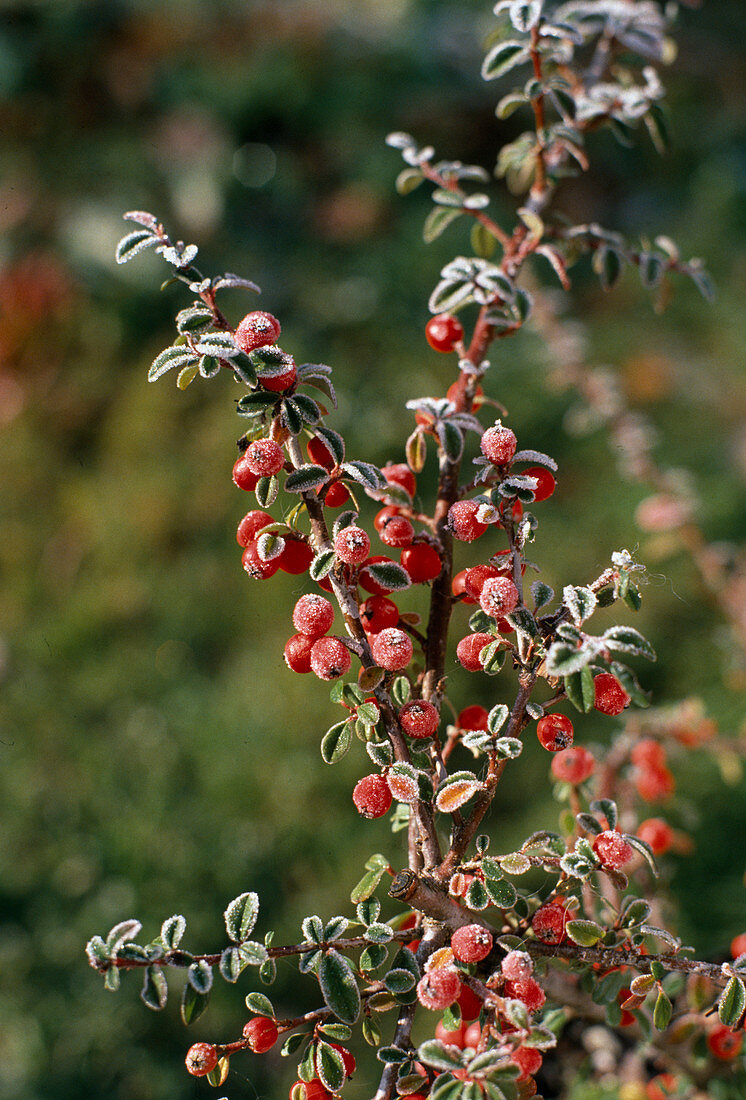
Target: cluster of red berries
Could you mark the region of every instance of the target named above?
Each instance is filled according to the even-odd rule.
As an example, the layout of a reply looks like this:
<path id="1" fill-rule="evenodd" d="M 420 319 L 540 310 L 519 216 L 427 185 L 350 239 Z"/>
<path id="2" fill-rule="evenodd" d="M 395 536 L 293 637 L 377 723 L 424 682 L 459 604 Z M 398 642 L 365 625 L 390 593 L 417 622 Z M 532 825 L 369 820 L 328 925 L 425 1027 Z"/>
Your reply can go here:
<path id="1" fill-rule="evenodd" d="M 307 594 L 298 599 L 293 612 L 293 623 L 298 632 L 289 639 L 284 650 L 284 657 L 289 668 L 298 673 L 314 672 L 321 680 L 330 681 L 348 673 L 351 663 L 350 651 L 340 638 L 326 636 L 334 618 L 334 606 L 324 597 L 317 594 Z"/>

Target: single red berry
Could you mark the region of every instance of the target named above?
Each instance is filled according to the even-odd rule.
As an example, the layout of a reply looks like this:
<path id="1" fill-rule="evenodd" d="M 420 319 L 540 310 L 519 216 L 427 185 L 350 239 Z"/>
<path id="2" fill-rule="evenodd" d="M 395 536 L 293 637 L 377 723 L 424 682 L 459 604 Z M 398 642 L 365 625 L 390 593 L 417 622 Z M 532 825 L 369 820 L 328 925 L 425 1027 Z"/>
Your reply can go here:
<path id="1" fill-rule="evenodd" d="M 279 556 L 265 562 L 258 554 L 256 541 L 252 540 L 247 545 L 242 556 L 242 565 L 247 574 L 254 579 L 265 580 L 274 575 L 279 570 Z"/>
<path id="2" fill-rule="evenodd" d="M 417 996 L 421 1004 L 426 1008 L 436 1011 L 442 1010 L 448 1007 L 457 1000 L 461 987 L 461 982 L 457 971 L 450 967 L 438 967 L 430 970 L 422 977 L 417 986 Z"/>
<path id="3" fill-rule="evenodd" d="M 453 351 L 457 344 L 462 341 L 464 334 L 463 327 L 456 317 L 444 313 L 432 317 L 426 324 L 425 333 L 428 344 L 436 351 L 442 353 L 449 353 Z"/>
<path id="4" fill-rule="evenodd" d="M 488 713 L 486 709 L 479 705 L 470 705 L 463 709 L 458 715 L 456 723 L 459 729 L 469 731 L 488 730 Z"/>
<path id="5" fill-rule="evenodd" d="M 663 745 L 657 740 L 650 738 L 644 738 L 639 740 L 633 745 L 630 755 L 631 762 L 641 768 L 653 768 L 666 767 L 666 754 Z"/>
<path id="6" fill-rule="evenodd" d="M 416 482 L 415 475 L 405 463 L 401 463 L 395 464 L 389 463 L 380 469 L 388 483 L 397 485 L 404 489 L 411 498 L 414 497 L 416 489 Z"/>
<path id="7" fill-rule="evenodd" d="M 675 788 L 675 781 L 673 775 L 667 767 L 656 768 L 646 767 L 638 770 L 635 776 L 635 786 L 640 797 L 645 801 L 650 802 L 663 801 L 670 797 Z"/>
<path id="8" fill-rule="evenodd" d="M 489 930 L 478 924 L 472 924 L 456 928 L 451 937 L 451 947 L 456 959 L 465 963 L 475 963 L 484 959 L 490 954 L 493 944 L 493 938 Z"/>
<path id="9" fill-rule="evenodd" d="M 209 1074 L 217 1066 L 219 1059 L 217 1049 L 211 1044 L 201 1042 L 193 1045 L 189 1048 L 185 1060 L 187 1071 L 193 1076 L 197 1077 Z"/>
<path id="10" fill-rule="evenodd" d="M 499 466 L 505 465 L 511 461 L 516 451 L 517 441 L 514 432 L 497 421 L 494 426 L 487 429 L 483 434 L 480 441 L 480 447 L 484 456 L 494 465 Z"/>
<path id="11" fill-rule="evenodd" d="M 355 785 L 352 796 L 354 804 L 361 815 L 368 818 L 378 818 L 387 813 L 392 803 L 392 795 L 385 777 L 378 774 L 372 774 L 364 777 Z"/>
<path id="12" fill-rule="evenodd" d="M 554 493 L 556 486 L 556 481 L 552 473 L 544 467 L 540 466 L 533 466 L 523 471 L 524 475 L 533 478 L 537 481 L 537 486 L 534 492 L 534 498 L 535 502 L 541 502 L 548 498 Z"/>
<path id="13" fill-rule="evenodd" d="M 529 1012 L 534 1012 L 543 1006 L 546 1000 L 546 995 L 537 981 L 533 977 L 512 981 L 508 980 L 504 984 L 504 992 L 506 996 L 517 999 L 523 1002 Z"/>
<path id="14" fill-rule="evenodd" d="M 390 518 L 401 515 L 401 510 L 398 506 L 392 505 L 388 505 L 379 510 L 374 518 L 373 523 L 378 535 Z"/>
<path id="15" fill-rule="evenodd" d="M 398 548 L 407 547 L 411 544 L 414 534 L 414 528 L 412 524 L 406 517 L 399 515 L 388 517 L 389 518 L 379 527 L 378 532 L 382 542 L 389 546 Z"/>
<path id="16" fill-rule="evenodd" d="M 312 647 L 310 657 L 311 670 L 322 680 L 329 681 L 339 678 L 348 672 L 351 664 L 350 652 L 340 639 L 333 637 L 322 637 L 315 641 Z"/>
<path id="17" fill-rule="evenodd" d="M 311 649 L 316 639 L 303 634 L 299 633 L 289 637 L 284 649 L 284 658 L 289 668 L 296 673 L 305 674 L 311 672 L 311 665 L 310 661 Z"/>
<path id="18" fill-rule="evenodd" d="M 639 838 L 647 843 L 655 856 L 662 855 L 671 848 L 674 838 L 674 832 L 665 820 L 656 817 L 640 822 L 636 834 Z M 744 937 L 744 947 L 746 950 L 746 937 Z"/>
<path id="19" fill-rule="evenodd" d="M 334 542 L 335 553 L 339 559 L 347 564 L 360 564 L 366 560 L 370 551 L 370 538 L 362 528 L 355 526 L 349 526 L 342 529 L 337 535 Z"/>
<path id="20" fill-rule="evenodd" d="M 243 456 L 250 471 L 261 477 L 269 477 L 277 473 L 282 469 L 285 460 L 283 450 L 276 441 L 268 438 L 252 441 Z"/>
<path id="21" fill-rule="evenodd" d="M 736 1057 L 741 1051 L 743 1036 L 742 1032 L 735 1032 L 722 1023 L 714 1027 L 707 1035 L 706 1040 L 711 1053 L 720 1060 L 729 1061 Z"/>
<path id="22" fill-rule="evenodd" d="M 272 392 L 283 392 L 296 384 L 297 380 L 297 372 L 295 364 L 291 356 L 283 353 L 284 357 L 287 362 L 285 370 L 281 374 L 267 375 L 258 374 L 258 378 L 263 388 Z"/>
<path id="23" fill-rule="evenodd" d="M 313 1078 L 308 1082 L 303 1082 L 299 1080 L 292 1086 L 289 1095 L 290 1100 L 334 1100 L 334 1094 L 327 1090 L 319 1078 Z"/>
<path id="24" fill-rule="evenodd" d="M 479 601 L 469 594 L 466 589 L 466 575 L 468 571 L 465 569 L 458 572 L 453 576 L 452 583 L 452 593 L 454 597 L 462 597 L 461 602 L 468 605 L 474 605 Z"/>
<path id="25" fill-rule="evenodd" d="M 251 471 L 243 453 L 236 461 L 233 466 L 232 477 L 233 482 L 240 488 L 245 491 L 253 491 L 256 487 L 259 480 L 259 476 Z"/>
<path id="26" fill-rule="evenodd" d="M 630 701 L 630 697 L 617 679 L 612 674 L 603 672 L 594 677 L 594 691 L 595 695 L 594 704 L 595 709 L 608 716 L 615 716 L 621 713 Z"/>
<path id="27" fill-rule="evenodd" d="M 243 1036 L 249 1041 L 249 1047 L 253 1052 L 261 1054 L 269 1050 L 276 1042 L 279 1034 L 276 1022 L 272 1018 L 264 1016 L 258 1016 L 249 1020 L 243 1029 Z"/>
<path id="28" fill-rule="evenodd" d="M 252 311 L 245 316 L 237 327 L 234 338 L 236 345 L 247 354 L 260 347 L 275 344 L 280 336 L 281 330 L 280 322 L 272 315 L 265 311 Z"/>
<path id="29" fill-rule="evenodd" d="M 541 1067 L 543 1059 L 542 1055 L 538 1049 L 529 1047 L 520 1047 L 512 1051 L 511 1055 L 511 1059 L 521 1070 L 521 1074 L 516 1080 L 523 1081 L 536 1074 Z"/>
<path id="30" fill-rule="evenodd" d="M 471 542 L 482 536 L 488 528 L 488 524 L 481 522 L 477 516 L 478 511 L 481 506 L 480 502 L 472 500 L 457 501 L 450 507 L 448 515 L 448 524 L 455 538 L 460 541 Z"/>
<path id="31" fill-rule="evenodd" d="M 515 609 L 519 601 L 519 592 L 512 580 L 503 576 L 486 578 L 479 599 L 481 608 L 486 614 L 496 618 L 501 618 Z"/>
<path id="32" fill-rule="evenodd" d="M 746 933 L 739 934 L 731 941 L 730 948 L 732 956 L 735 959 L 744 954 L 746 954 Z"/>
<path id="33" fill-rule="evenodd" d="M 371 650 L 373 658 L 378 666 L 389 671 L 395 671 L 404 668 L 410 663 L 413 653 L 413 646 L 410 637 L 401 629 L 394 627 L 387 627 L 372 637 L 371 644 Z"/>
<path id="34" fill-rule="evenodd" d="M 530 955 L 526 952 L 518 950 L 512 950 L 503 958 L 501 965 L 501 970 L 504 977 L 509 981 L 524 980 L 532 975 L 534 967 L 533 961 Z"/>
<path id="35" fill-rule="evenodd" d="M 554 713 L 543 716 L 537 723 L 537 738 L 544 748 L 551 752 L 557 752 L 568 748 L 573 744 L 574 728 L 570 719 L 562 714 Z"/>
<path id="36" fill-rule="evenodd" d="M 365 600 L 360 606 L 360 616 L 364 630 L 369 634 L 376 634 L 385 628 L 396 626 L 399 620 L 399 609 L 393 601 L 384 596 L 378 596 L 374 595 Z"/>
<path id="37" fill-rule="evenodd" d="M 538 939 L 545 943 L 553 945 L 561 943 L 565 936 L 565 926 L 567 922 L 567 913 L 564 906 L 551 902 L 541 906 L 533 915 L 531 925 L 534 933 Z"/>
<path id="38" fill-rule="evenodd" d="M 551 768 L 552 775 L 558 780 L 577 785 L 581 784 L 592 775 L 595 769 L 595 759 L 589 751 L 580 746 L 574 746 L 557 753 L 552 759 Z"/>
<path id="39" fill-rule="evenodd" d="M 440 714 L 436 707 L 426 700 L 418 699 L 409 702 L 402 707 L 398 716 L 401 727 L 411 738 L 420 739 L 431 737 L 437 729 L 440 721 Z"/>
<path id="40" fill-rule="evenodd" d="M 308 441 L 306 448 L 309 459 L 312 462 L 323 467 L 329 471 L 335 468 L 336 464 L 335 458 L 325 443 L 318 436 L 313 436 Z"/>
<path id="41" fill-rule="evenodd" d="M 476 1049 L 480 1042 L 482 1037 L 482 1025 L 476 1020 L 468 1026 L 465 1032 L 464 1037 L 465 1046 L 474 1049 Z"/>
<path id="42" fill-rule="evenodd" d="M 631 861 L 634 856 L 634 848 L 623 838 L 621 834 L 613 830 L 606 830 L 594 837 L 592 847 L 602 866 L 613 869 L 619 869 Z"/>
<path id="43" fill-rule="evenodd" d="M 499 577 L 503 574 L 495 565 L 486 563 L 472 567 L 466 570 L 464 581 L 466 592 L 478 602 L 484 585 L 488 579 Z"/>
<path id="44" fill-rule="evenodd" d="M 442 563 L 436 548 L 426 543 L 416 543 L 402 550 L 400 558 L 401 564 L 408 574 L 413 584 L 425 583 L 436 579 L 440 574 L 442 567 Z"/>
<path id="45" fill-rule="evenodd" d="M 368 570 L 367 566 L 378 563 L 391 563 L 392 559 L 383 555 L 372 555 L 364 564 L 360 571 L 358 579 L 360 586 L 369 592 L 375 595 L 387 595 L 393 590 L 376 579 Z"/>
<path id="46" fill-rule="evenodd" d="M 456 653 L 457 658 L 464 668 L 470 671 L 478 671 L 484 668 L 479 658 L 480 652 L 489 644 L 495 640 L 491 634 L 480 632 L 467 635 L 458 642 Z"/>
<path id="47" fill-rule="evenodd" d="M 328 487 L 324 496 L 324 504 L 329 507 L 336 508 L 341 506 L 350 500 L 350 494 L 346 485 L 341 481 L 334 481 Z"/>
<path id="48" fill-rule="evenodd" d="M 240 522 L 238 526 L 236 536 L 238 544 L 243 547 L 246 547 L 250 541 L 254 540 L 258 532 L 263 528 L 276 522 L 272 516 L 265 511 L 255 509 L 247 513 Z"/>
<path id="49" fill-rule="evenodd" d="M 657 1075 L 649 1081 L 646 1087 L 647 1100 L 669 1100 L 677 1095 L 678 1091 L 678 1080 L 674 1075 L 667 1073 Z"/>
<path id="50" fill-rule="evenodd" d="M 285 536 L 285 546 L 278 558 L 280 569 L 291 575 L 300 575 L 306 573 L 314 557 L 313 549 L 304 539 Z"/>
<path id="51" fill-rule="evenodd" d="M 294 625 L 299 632 L 317 638 L 327 633 L 331 626 L 334 618 L 334 608 L 330 601 L 317 594 L 307 594 L 299 598 L 294 608 L 292 617 Z"/>
<path id="52" fill-rule="evenodd" d="M 462 1020 L 467 1021 L 472 1021 L 478 1018 L 483 1006 L 483 1001 L 468 985 L 462 982 L 461 986 L 461 990 L 457 999 L 457 1003 L 461 1011 Z"/>
<path id="53" fill-rule="evenodd" d="M 448 1045 L 463 1049 L 464 1045 L 464 1037 L 467 1025 L 463 1022 L 454 1030 L 447 1030 L 440 1019 L 436 1025 L 434 1034 L 436 1039 Z"/>

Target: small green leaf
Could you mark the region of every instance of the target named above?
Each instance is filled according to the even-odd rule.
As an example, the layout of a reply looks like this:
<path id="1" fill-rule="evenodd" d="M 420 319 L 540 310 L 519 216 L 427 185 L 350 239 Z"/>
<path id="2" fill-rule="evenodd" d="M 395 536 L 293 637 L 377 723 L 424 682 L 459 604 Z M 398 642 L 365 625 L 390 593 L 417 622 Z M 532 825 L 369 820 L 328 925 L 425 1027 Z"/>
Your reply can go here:
<path id="1" fill-rule="evenodd" d="M 155 1011 L 163 1009 L 166 1003 L 168 990 L 166 980 L 161 969 L 156 966 L 149 966 L 145 971 L 141 997 L 146 1006 Z"/>
<path id="2" fill-rule="evenodd" d="M 352 742 L 351 724 L 349 720 L 345 720 L 334 725 L 325 733 L 321 743 L 321 755 L 325 763 L 333 764 L 342 759 L 349 749 Z"/>
<path id="3" fill-rule="evenodd" d="M 221 954 L 219 962 L 219 971 L 224 980 L 230 983 L 235 983 L 244 968 L 241 958 L 240 952 L 238 947 L 226 947 Z"/>
<path id="4" fill-rule="evenodd" d="M 163 922 L 160 934 L 161 941 L 165 950 L 168 951 L 176 948 L 179 944 L 184 934 L 186 927 L 186 921 L 184 917 L 180 915 L 174 915 Z"/>
<path id="5" fill-rule="evenodd" d="M 204 993 L 208 992 L 211 988 L 213 983 L 213 974 L 212 969 L 206 961 L 202 960 L 198 960 L 191 964 L 187 973 L 187 979 L 197 992 Z"/>
<path id="6" fill-rule="evenodd" d="M 227 933 L 230 939 L 239 944 L 248 937 L 253 929 L 257 919 L 259 907 L 258 895 L 254 892 L 247 892 L 240 895 L 229 904 L 225 911 L 224 916 Z"/>
<path id="7" fill-rule="evenodd" d="M 517 892 L 513 884 L 504 879 L 495 879 L 485 876 L 484 885 L 492 903 L 497 906 L 504 909 L 510 909 L 514 906 L 518 896 Z"/>
<path id="8" fill-rule="evenodd" d="M 316 1046 L 315 1068 L 318 1076 L 325 1088 L 334 1093 L 338 1092 L 345 1080 L 344 1062 L 340 1052 L 326 1042 L 320 1041 Z"/>
<path id="9" fill-rule="evenodd" d="M 565 927 L 566 932 L 568 936 L 572 941 L 580 946 L 589 947 L 595 945 L 604 935 L 604 929 L 593 921 L 579 919 L 568 921 Z"/>
<path id="10" fill-rule="evenodd" d="M 204 1012 L 208 1006 L 210 998 L 210 992 L 204 993 L 197 992 L 191 984 L 187 983 L 183 988 L 181 1001 L 180 1012 L 183 1023 L 188 1026 L 196 1021 Z"/>
<path id="11" fill-rule="evenodd" d="M 746 987 L 740 977 L 732 976 L 724 990 L 718 1002 L 718 1015 L 722 1023 L 728 1027 L 735 1028 L 743 1015 L 746 1008 Z"/>
<path id="12" fill-rule="evenodd" d="M 462 215 L 462 209 L 458 209 L 442 207 L 436 207 L 428 214 L 423 227 L 423 238 L 426 243 L 431 243 L 439 237 L 450 224 Z"/>
<path id="13" fill-rule="evenodd" d="M 587 713 L 592 709 L 595 697 L 595 691 L 591 667 L 587 665 L 578 672 L 572 673 L 564 677 L 565 688 L 568 698 L 574 707 L 582 713 Z"/>
<path id="14" fill-rule="evenodd" d="M 324 578 L 331 570 L 335 562 L 336 556 L 333 547 L 319 551 L 314 558 L 310 565 L 309 572 L 311 579 L 318 581 Z"/>
<path id="15" fill-rule="evenodd" d="M 329 949 L 322 957 L 319 968 L 319 979 L 322 995 L 327 1006 L 343 1023 L 354 1024 L 359 1016 L 361 1002 L 359 989 L 350 963 L 334 949 Z"/>
<path id="16" fill-rule="evenodd" d="M 400 969 L 391 969 L 383 979 L 384 984 L 387 990 L 392 993 L 398 995 L 406 993 L 413 989 L 415 984 L 415 978 L 408 970 Z"/>
<path id="17" fill-rule="evenodd" d="M 249 1011 L 258 1015 L 266 1016 L 274 1018 L 275 1014 L 272 1003 L 267 996 L 259 992 L 250 992 L 245 999 L 246 1006 Z"/>
<path id="18" fill-rule="evenodd" d="M 663 989 L 660 989 L 656 1001 L 653 1013 L 653 1025 L 656 1030 L 663 1031 L 667 1028 L 672 1016 L 672 1005 L 671 1001 Z"/>
<path id="19" fill-rule="evenodd" d="M 325 484 L 329 477 L 328 473 L 323 467 L 313 464 L 306 464 L 293 471 L 285 480 L 285 490 L 289 492 L 311 492 Z"/>
<path id="20" fill-rule="evenodd" d="M 507 40 L 499 43 L 487 53 L 482 66 L 482 77 L 487 81 L 497 79 L 518 65 L 527 61 L 530 55 L 522 42 L 515 40 Z"/>

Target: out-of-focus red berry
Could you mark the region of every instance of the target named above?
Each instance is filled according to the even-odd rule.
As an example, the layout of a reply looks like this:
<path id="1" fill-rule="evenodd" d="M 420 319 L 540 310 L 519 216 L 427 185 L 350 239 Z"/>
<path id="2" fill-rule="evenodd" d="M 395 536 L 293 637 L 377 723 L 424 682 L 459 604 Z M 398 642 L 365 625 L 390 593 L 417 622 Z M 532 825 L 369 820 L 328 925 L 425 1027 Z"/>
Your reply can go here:
<path id="1" fill-rule="evenodd" d="M 637 741 L 633 746 L 630 753 L 631 762 L 641 768 L 647 767 L 654 768 L 664 767 L 666 763 L 666 754 L 663 745 L 657 740 L 650 738 L 645 738 Z"/>
<path id="2" fill-rule="evenodd" d="M 592 775 L 595 769 L 595 759 L 589 751 L 580 746 L 573 746 L 557 753 L 552 759 L 551 768 L 552 775 L 558 780 L 577 785 L 581 784 Z"/>
<path id="3" fill-rule="evenodd" d="M 650 802 L 663 801 L 670 797 L 675 788 L 675 779 L 667 767 L 657 768 L 645 767 L 638 770 L 634 780 L 635 786 L 640 797 L 645 801 Z"/>
<path id="4" fill-rule="evenodd" d="M 729 1061 L 735 1058 L 741 1051 L 743 1040 L 743 1031 L 734 1031 L 722 1023 L 709 1030 L 706 1039 L 708 1047 L 713 1055 L 720 1060 Z"/>
<path id="5" fill-rule="evenodd" d="M 661 855 L 670 849 L 674 839 L 674 834 L 672 829 L 663 818 L 649 818 L 639 824 L 636 834 L 639 838 L 647 843 L 655 856 Z M 744 946 L 746 949 L 746 937 L 744 937 Z"/>

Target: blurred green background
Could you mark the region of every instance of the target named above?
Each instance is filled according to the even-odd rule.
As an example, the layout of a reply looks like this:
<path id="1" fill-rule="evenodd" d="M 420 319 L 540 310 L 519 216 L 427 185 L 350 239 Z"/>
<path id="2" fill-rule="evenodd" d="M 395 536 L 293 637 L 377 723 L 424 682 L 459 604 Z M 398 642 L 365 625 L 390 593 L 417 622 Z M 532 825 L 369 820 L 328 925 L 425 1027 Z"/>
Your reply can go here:
<path id="1" fill-rule="evenodd" d="M 279 575 L 262 588 L 242 572 L 232 530 L 250 503 L 230 481 L 238 425 L 232 386 L 223 377 L 178 393 L 171 377 L 149 387 L 146 367 L 172 337 L 172 315 L 188 301 L 178 288 L 157 292 L 165 267 L 150 254 L 118 269 L 111 259 L 127 208 L 153 209 L 178 236 L 198 242 L 204 271 L 236 270 L 261 284 L 260 306 L 281 316 L 284 346 L 300 360 L 332 364 L 341 401 L 332 423 L 347 435 L 349 453 L 378 462 L 402 460 L 409 397 L 444 393 L 454 364 L 425 345 L 426 300 L 445 260 L 469 248 L 465 230 L 454 227 L 429 249 L 420 242 L 426 192 L 398 199 L 392 185 L 401 162 L 382 142 L 389 129 L 407 129 L 444 156 L 493 165 L 497 149 L 522 123 L 496 124 L 492 108 L 505 87 L 485 86 L 477 76 L 492 6 L 475 0 L 138 0 L 5 2 L 0 13 L 0 101 L 3 169 L 0 185 L 0 456 L 3 471 L 0 618 L 0 816 L 0 1097 L 28 1100 L 157 1100 L 217 1095 L 207 1084 L 187 1078 L 181 1060 L 190 1041 L 238 1036 L 252 974 L 220 990 L 192 1037 L 178 1021 L 177 995 L 158 1017 L 140 1004 L 136 976 L 114 997 L 83 959 L 86 938 L 136 914 L 150 937 L 173 911 L 185 913 L 191 950 L 220 948 L 224 904 L 242 890 L 257 889 L 263 899 L 258 932 L 277 928 L 278 943 L 296 939 L 302 914 L 340 912 L 369 852 L 382 850 L 399 863 L 398 837 L 350 812 L 349 788 L 367 766 L 358 748 L 335 770 L 322 767 L 319 735 L 335 719 L 322 684 L 289 673 L 280 657 L 302 580 Z M 609 297 L 580 269 L 569 317 L 585 319 L 590 362 L 610 364 L 634 409 L 656 425 L 659 463 L 684 469 L 701 501 L 698 517 L 709 540 L 734 545 L 743 540 L 746 461 L 743 300 L 746 289 L 743 4 L 724 1 L 682 13 L 678 59 L 668 75 L 672 153 L 661 161 L 645 138 L 629 152 L 599 137 L 593 173 L 567 187 L 560 203 L 571 215 L 632 233 L 675 237 L 685 256 L 704 255 L 720 289 L 712 307 L 683 279 L 667 312 L 657 316 L 632 273 Z M 622 478 L 603 431 L 574 438 L 564 429 L 577 395 L 551 384 L 552 351 L 529 333 L 497 350 L 486 390 L 506 405 L 522 444 L 551 452 L 560 461 L 560 490 L 543 507 L 535 557 L 554 586 L 590 580 L 620 545 L 637 548 L 653 574 L 637 624 L 659 650 L 659 664 L 639 671 L 660 704 L 698 695 L 730 739 L 743 732 L 739 698 L 744 682 L 726 623 L 679 544 L 641 534 L 630 515 L 648 490 Z M 745 791 L 736 766 L 731 786 L 702 754 L 693 751 L 674 760 L 681 798 L 669 816 L 695 839 L 691 860 L 671 859 L 664 875 L 680 905 L 677 930 L 708 957 L 717 957 L 746 922 L 742 888 Z M 553 825 L 545 758 L 531 746 L 510 776 L 491 827 L 502 851 L 538 824 Z M 282 1098 L 294 1076 L 287 1061 L 239 1057 L 220 1096 Z M 276 1007 L 314 1006 L 313 988 L 289 963 L 280 968 Z M 258 301 L 230 290 L 223 306 L 235 322 Z M 509 676 L 480 688 L 483 703 L 510 691 Z M 457 706 L 474 699 L 465 673 L 451 685 Z M 371 1095 L 363 1073 L 348 1089 L 352 1100 Z M 581 735 L 608 737 L 589 719 Z"/>

